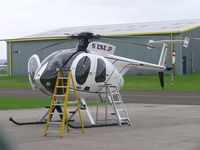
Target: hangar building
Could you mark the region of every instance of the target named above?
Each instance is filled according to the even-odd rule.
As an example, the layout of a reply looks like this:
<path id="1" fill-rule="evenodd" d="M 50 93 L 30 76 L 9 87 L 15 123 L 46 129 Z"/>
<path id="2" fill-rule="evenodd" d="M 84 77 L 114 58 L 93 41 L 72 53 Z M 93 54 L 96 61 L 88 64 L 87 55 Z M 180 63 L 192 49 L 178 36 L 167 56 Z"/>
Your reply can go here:
<path id="1" fill-rule="evenodd" d="M 27 67 L 28 59 L 34 54 L 39 55 L 41 61 L 47 56 L 54 51 L 76 47 L 78 40 L 68 40 L 67 42 L 59 44 L 55 44 L 56 43 L 61 42 L 66 39 L 65 34 L 74 34 L 82 32 L 93 32 L 94 34 L 109 35 L 120 35 L 124 37 L 114 39 L 120 40 L 129 41 L 137 43 L 142 43 L 147 44 L 149 40 L 155 40 L 178 39 L 188 37 L 192 38 L 196 37 L 200 37 L 200 19 L 195 19 L 191 20 L 166 21 L 158 22 L 130 23 L 125 24 L 103 25 L 88 26 L 76 27 L 69 27 L 41 33 L 28 36 L 22 38 L 14 39 L 7 40 L 7 48 L 8 72 L 10 76 L 27 76 Z M 181 75 L 184 74 L 188 74 L 196 72 L 200 72 L 200 63 L 199 59 L 200 55 L 200 41 L 194 40 L 190 40 L 188 48 L 184 48 L 181 44 L 171 45 L 168 54 L 166 63 L 167 67 L 171 66 L 171 57 L 172 50 L 176 50 L 176 55 L 175 74 Z M 152 49 L 152 50 L 147 49 L 147 47 L 134 45 L 112 40 L 101 40 L 101 42 L 105 42 L 116 46 L 117 48 L 115 54 L 117 55 L 153 63 L 158 63 L 159 56 L 161 51 Z M 144 70 L 133 69 L 128 72 L 127 75 L 150 74 L 155 74 L 156 72 Z M 37 50 L 44 47 L 47 49 Z M 56 45 L 49 47 L 47 46 L 54 44 Z M 136 36 L 134 37 L 125 37 L 126 36 Z"/>

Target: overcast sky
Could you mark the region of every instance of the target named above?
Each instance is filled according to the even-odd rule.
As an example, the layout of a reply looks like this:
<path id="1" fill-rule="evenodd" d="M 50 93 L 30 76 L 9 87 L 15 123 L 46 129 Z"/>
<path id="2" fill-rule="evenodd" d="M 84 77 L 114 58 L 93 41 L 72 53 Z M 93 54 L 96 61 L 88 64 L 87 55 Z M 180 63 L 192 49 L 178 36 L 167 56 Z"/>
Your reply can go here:
<path id="1" fill-rule="evenodd" d="M 26 35 L 42 32 L 59 28 L 66 27 L 109 24 L 126 23 L 146 22 L 189 19 L 200 19 L 200 0 L 0 0 L 0 39 L 22 37 Z M 0 59 L 4 58 L 5 60 L 6 56 L 5 43 L 0 42 Z"/>

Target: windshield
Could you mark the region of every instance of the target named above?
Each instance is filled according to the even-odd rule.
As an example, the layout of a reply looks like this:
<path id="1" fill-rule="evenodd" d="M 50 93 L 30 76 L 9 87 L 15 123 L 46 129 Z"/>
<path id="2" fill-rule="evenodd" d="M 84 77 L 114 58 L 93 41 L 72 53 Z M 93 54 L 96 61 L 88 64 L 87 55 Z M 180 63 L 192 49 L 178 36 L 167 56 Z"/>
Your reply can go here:
<path id="1" fill-rule="evenodd" d="M 43 60 L 40 66 L 40 68 L 46 64 L 48 62 L 58 53 L 60 52 L 58 51 L 55 52 L 51 54 L 46 58 Z M 38 73 L 40 69 L 39 68 L 35 74 L 39 74 Z"/>
<path id="2" fill-rule="evenodd" d="M 48 90 L 51 92 L 53 92 L 55 85 L 56 80 L 58 71 L 63 70 L 69 70 L 71 67 L 71 65 L 75 58 L 82 52 L 78 52 L 74 49 L 70 49 L 72 50 L 65 50 L 59 51 L 56 53 L 51 54 L 47 59 L 46 58 L 42 64 L 42 65 L 46 65 L 44 64 L 48 63 L 46 68 L 42 74 L 41 78 L 40 76 L 40 81 L 43 86 Z"/>
<path id="3" fill-rule="evenodd" d="M 47 61 L 48 63 L 47 68 L 45 70 L 42 76 L 42 78 L 48 79 L 52 77 L 53 76 L 57 75 L 57 72 L 62 68 L 64 67 L 62 66 L 66 66 L 65 65 L 76 51 L 74 50 L 62 50 L 64 51 L 59 51 L 56 53 L 51 54 L 48 58 L 49 59 L 46 59 L 42 65 L 46 64 Z M 68 69 L 70 69 L 69 67 Z"/>

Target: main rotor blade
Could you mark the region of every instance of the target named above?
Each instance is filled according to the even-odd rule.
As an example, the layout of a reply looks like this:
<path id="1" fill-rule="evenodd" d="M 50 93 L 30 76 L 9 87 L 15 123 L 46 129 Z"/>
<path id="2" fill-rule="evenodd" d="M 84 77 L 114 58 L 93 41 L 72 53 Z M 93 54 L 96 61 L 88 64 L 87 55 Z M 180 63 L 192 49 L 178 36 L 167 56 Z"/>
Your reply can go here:
<path id="1" fill-rule="evenodd" d="M 38 51 L 51 47 L 64 43 L 68 42 L 72 40 L 75 40 L 73 39 L 67 39 L 67 40 L 55 43 L 41 48 L 34 50 L 37 51 Z"/>
<path id="2" fill-rule="evenodd" d="M 129 44 L 134 45 L 142 46 L 150 48 L 159 49 L 158 47 L 153 46 L 141 43 L 137 43 L 128 41 L 121 40 L 109 38 L 101 38 L 101 36 L 99 37 L 102 39 L 103 39 L 107 40 L 120 42 Z"/>
<path id="3" fill-rule="evenodd" d="M 136 36 L 132 35 L 122 35 L 124 36 L 120 35 L 122 36 L 118 35 L 99 35 L 99 37 L 104 38 L 127 38 L 131 37 L 129 38 L 138 37 L 145 37 L 141 35 L 142 36 L 138 35 L 134 35 Z"/>

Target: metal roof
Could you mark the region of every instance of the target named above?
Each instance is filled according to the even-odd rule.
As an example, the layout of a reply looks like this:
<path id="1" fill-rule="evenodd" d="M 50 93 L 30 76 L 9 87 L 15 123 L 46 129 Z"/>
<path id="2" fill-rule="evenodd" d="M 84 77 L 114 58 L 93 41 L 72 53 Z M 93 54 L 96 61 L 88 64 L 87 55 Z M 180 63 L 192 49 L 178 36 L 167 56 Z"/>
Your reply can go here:
<path id="1" fill-rule="evenodd" d="M 45 32 L 40 33 L 27 36 L 19 39 L 39 39 L 44 38 L 48 39 L 53 38 L 51 39 L 58 37 L 62 38 L 67 36 L 64 34 L 74 34 L 82 32 L 92 32 L 96 34 L 107 35 L 136 35 L 157 34 L 178 33 L 180 33 L 185 32 L 200 27 L 200 19 L 194 19 L 190 20 L 185 20 L 167 21 L 153 22 L 133 23 L 122 24 L 102 25 L 87 26 L 75 27 L 70 27 L 62 28 Z"/>

